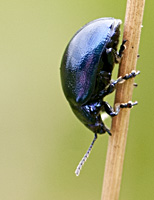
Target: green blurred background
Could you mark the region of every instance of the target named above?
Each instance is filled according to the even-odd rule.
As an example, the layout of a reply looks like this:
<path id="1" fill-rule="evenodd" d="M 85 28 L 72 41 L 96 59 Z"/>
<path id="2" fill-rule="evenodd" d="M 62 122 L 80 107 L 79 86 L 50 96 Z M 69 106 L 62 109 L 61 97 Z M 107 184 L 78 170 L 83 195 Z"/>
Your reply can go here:
<path id="1" fill-rule="evenodd" d="M 100 199 L 108 139 L 108 134 L 100 136 L 95 146 L 91 155 L 83 169 L 79 177 L 75 177 L 74 171 L 79 161 L 87 149 L 94 135 L 80 123 L 73 114 L 63 95 L 61 87 L 59 70 L 62 55 L 66 45 L 72 36 L 81 26 L 90 21 L 97 18 L 110 16 L 124 20 L 126 4 L 126 1 L 116 0 L 99 0 L 95 1 L 81 0 L 30 0 L 1 0 L 0 3 L 0 200 L 79 200 L 93 200 Z M 137 200 L 154 199 L 154 112 L 153 100 L 154 96 L 154 84 L 153 80 L 154 66 L 153 62 L 154 30 L 153 26 L 154 22 L 154 5 L 153 1 L 146 1 L 140 47 L 139 51 L 140 57 L 137 64 L 137 69 L 141 70 L 141 75 L 135 79 L 139 85 L 137 89 L 134 89 L 133 100 L 138 100 L 139 105 L 132 110 L 131 114 L 122 181 L 120 196 L 120 200 Z M 106 99 L 112 104 L 114 95 L 112 95 Z M 113 76 L 116 77 L 116 69 Z M 105 123 L 109 124 L 110 119 Z"/>

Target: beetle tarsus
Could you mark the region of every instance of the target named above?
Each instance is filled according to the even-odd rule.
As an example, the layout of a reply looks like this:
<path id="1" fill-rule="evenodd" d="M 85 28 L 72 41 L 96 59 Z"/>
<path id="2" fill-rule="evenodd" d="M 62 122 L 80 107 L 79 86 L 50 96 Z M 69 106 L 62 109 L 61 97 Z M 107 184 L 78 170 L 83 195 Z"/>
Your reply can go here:
<path id="1" fill-rule="evenodd" d="M 137 72 L 134 70 L 132 70 L 131 73 L 127 74 L 123 77 L 122 78 L 122 79 L 127 80 L 131 78 L 133 78 L 141 73 L 139 72 L 141 71 L 137 71 Z"/>
<path id="2" fill-rule="evenodd" d="M 131 108 L 139 103 L 136 101 L 134 102 L 130 101 L 127 103 L 122 103 L 120 104 L 120 108 Z"/>
<path id="3" fill-rule="evenodd" d="M 123 40 L 123 41 L 120 47 L 119 54 L 118 53 L 119 57 L 122 57 L 123 54 L 125 49 L 126 49 L 125 42 L 126 44 L 127 40 Z"/>

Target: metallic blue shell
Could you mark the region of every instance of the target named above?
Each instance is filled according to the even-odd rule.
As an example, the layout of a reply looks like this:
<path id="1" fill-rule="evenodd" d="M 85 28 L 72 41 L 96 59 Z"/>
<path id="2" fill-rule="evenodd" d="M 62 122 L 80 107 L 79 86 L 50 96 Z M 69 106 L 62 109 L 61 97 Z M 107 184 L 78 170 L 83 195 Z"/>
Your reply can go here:
<path id="1" fill-rule="evenodd" d="M 69 102 L 74 105 L 81 105 L 86 103 L 90 98 L 95 88 L 95 83 L 98 65 L 101 56 L 112 36 L 115 32 L 115 28 L 121 24 L 121 20 L 112 18 L 100 18 L 89 23 L 82 27 L 74 36 L 69 43 L 64 53 L 61 65 L 61 78 L 63 90 L 66 97 Z"/>

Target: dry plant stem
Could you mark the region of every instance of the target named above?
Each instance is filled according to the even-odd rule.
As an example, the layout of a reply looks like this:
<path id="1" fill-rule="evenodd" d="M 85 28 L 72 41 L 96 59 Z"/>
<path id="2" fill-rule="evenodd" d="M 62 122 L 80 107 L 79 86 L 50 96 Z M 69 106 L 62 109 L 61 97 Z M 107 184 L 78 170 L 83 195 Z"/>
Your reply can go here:
<path id="1" fill-rule="evenodd" d="M 126 142 L 128 126 L 129 122 L 130 108 L 127 109 L 121 109 L 119 115 L 113 118 L 112 123 L 112 127 L 111 129 L 112 135 L 109 139 L 108 149 L 107 154 L 105 170 L 103 183 L 102 196 L 101 200 L 118 200 L 119 196 L 123 165 Z M 138 51 L 140 38 L 142 21 L 144 8 L 145 0 L 128 0 L 127 3 L 125 20 L 124 29 L 124 34 L 123 39 L 127 39 L 126 48 L 123 58 L 120 65 L 119 72 L 118 76 L 123 76 L 128 73 L 129 73 L 136 68 L 137 58 Z M 129 101 L 132 99 L 133 85 L 133 79 L 131 79 L 122 84 L 118 84 L 116 92 L 115 103 L 124 103 Z"/>

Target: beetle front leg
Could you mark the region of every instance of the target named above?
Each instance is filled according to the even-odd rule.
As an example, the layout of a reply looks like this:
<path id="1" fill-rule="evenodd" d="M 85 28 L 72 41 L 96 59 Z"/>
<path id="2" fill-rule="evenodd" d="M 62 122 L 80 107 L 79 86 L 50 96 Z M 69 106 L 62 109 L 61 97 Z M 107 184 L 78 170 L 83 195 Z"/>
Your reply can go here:
<path id="1" fill-rule="evenodd" d="M 119 105 L 117 104 L 114 106 L 119 106 L 121 108 L 131 108 L 139 103 L 136 101 L 134 102 L 130 101 L 127 103 L 120 103 Z"/>
<path id="2" fill-rule="evenodd" d="M 116 114 L 117 116 L 120 110 L 120 106 L 116 106 L 115 112 L 113 109 L 110 105 L 110 104 L 104 101 L 104 109 L 108 115 L 110 115 L 112 117 L 116 116 Z"/>
<path id="3" fill-rule="evenodd" d="M 139 103 L 136 101 L 134 102 L 130 101 L 127 103 L 119 103 L 115 104 L 115 112 L 113 109 L 108 103 L 104 101 L 103 104 L 104 102 L 104 109 L 106 112 L 106 113 L 112 117 L 117 116 L 121 108 L 131 108 L 136 105 Z"/>

